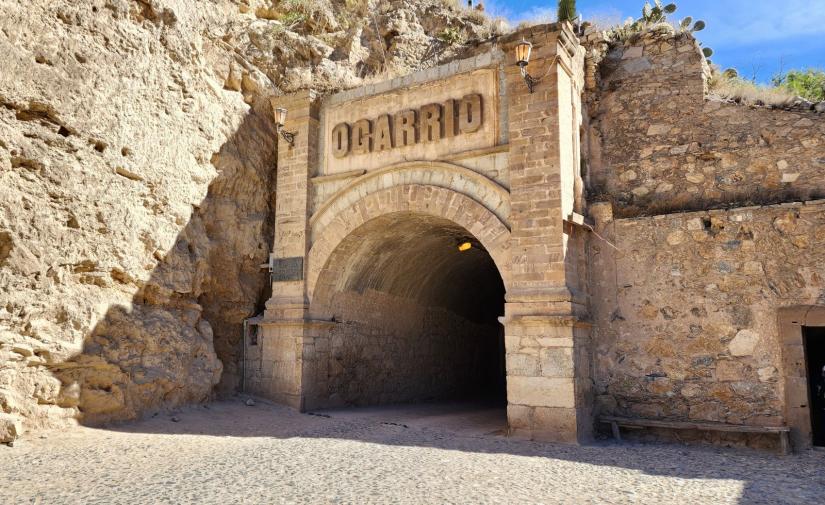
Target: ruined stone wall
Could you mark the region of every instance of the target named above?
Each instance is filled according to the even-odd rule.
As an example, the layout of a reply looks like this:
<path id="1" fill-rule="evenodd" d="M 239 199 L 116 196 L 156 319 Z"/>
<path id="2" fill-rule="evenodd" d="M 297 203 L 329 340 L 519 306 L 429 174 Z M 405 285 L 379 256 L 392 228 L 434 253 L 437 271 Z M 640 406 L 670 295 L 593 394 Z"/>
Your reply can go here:
<path id="1" fill-rule="evenodd" d="M 798 366 L 802 356 L 788 357 L 784 365 L 776 315 L 781 307 L 825 303 L 825 250 L 820 246 L 825 238 L 825 201 L 807 203 L 611 220 L 609 204 L 597 204 L 593 209 L 599 233 L 618 247 L 617 251 L 598 238 L 591 241 L 591 297 L 597 402 L 598 413 L 762 425 L 782 425 L 785 421 L 783 366 Z"/>
<path id="2" fill-rule="evenodd" d="M 689 35 L 669 35 L 650 32 L 635 40 L 610 48 L 596 71 L 588 95 L 591 124 L 588 133 L 589 160 L 588 185 L 590 199 L 614 201 L 619 214 L 628 216 L 733 205 L 748 205 L 810 199 L 821 196 L 825 186 L 825 116 L 815 112 L 776 110 L 765 107 L 752 107 L 705 98 L 707 90 L 705 79 L 708 68 L 696 41 Z"/>

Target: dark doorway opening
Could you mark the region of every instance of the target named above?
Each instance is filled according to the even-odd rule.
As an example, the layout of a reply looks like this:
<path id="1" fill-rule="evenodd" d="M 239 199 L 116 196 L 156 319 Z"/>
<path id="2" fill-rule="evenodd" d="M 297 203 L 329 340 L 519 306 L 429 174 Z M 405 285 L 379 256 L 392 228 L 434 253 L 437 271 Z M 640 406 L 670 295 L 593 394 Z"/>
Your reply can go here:
<path id="1" fill-rule="evenodd" d="M 317 407 L 369 406 L 410 403 L 465 402 L 503 409 L 506 403 L 504 331 L 498 319 L 504 313 L 504 285 L 495 262 L 481 243 L 467 230 L 445 219 L 419 214 L 400 213 L 382 216 L 363 225 L 342 242 L 328 261 L 326 270 L 319 279 L 315 306 L 327 312 L 324 317 L 337 323 L 331 331 L 329 367 L 317 401 Z"/>
<path id="2" fill-rule="evenodd" d="M 810 401 L 811 423 L 814 446 L 825 446 L 825 327 L 806 327 L 804 333 L 804 344 L 808 378 Z"/>

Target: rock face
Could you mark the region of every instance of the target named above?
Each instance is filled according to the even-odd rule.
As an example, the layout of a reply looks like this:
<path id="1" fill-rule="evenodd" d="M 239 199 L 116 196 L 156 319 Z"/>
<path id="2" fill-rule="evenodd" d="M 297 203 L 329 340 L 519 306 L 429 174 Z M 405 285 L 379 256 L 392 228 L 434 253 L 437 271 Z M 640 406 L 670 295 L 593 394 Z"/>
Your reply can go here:
<path id="1" fill-rule="evenodd" d="M 15 416 L 8 414 L 0 414 L 0 443 L 12 443 L 21 434 L 22 428 L 19 419 Z"/>
<path id="2" fill-rule="evenodd" d="M 489 21 L 440 1 L 428 0 L 411 6 L 401 2 L 302 2 L 109 0 L 0 2 L 0 46 L 3 70 L 0 74 L 0 409 L 12 424 L 22 419 L 26 429 L 78 420 L 95 423 L 132 418 L 142 413 L 208 398 L 219 383 L 219 391 L 233 391 L 237 385 L 242 320 L 257 313 L 267 296 L 267 277 L 258 266 L 266 261 L 271 247 L 276 137 L 265 97 L 309 85 L 333 90 L 361 83 L 364 78 L 405 72 L 449 58 L 460 48 L 453 42 L 488 36 L 494 28 Z"/>

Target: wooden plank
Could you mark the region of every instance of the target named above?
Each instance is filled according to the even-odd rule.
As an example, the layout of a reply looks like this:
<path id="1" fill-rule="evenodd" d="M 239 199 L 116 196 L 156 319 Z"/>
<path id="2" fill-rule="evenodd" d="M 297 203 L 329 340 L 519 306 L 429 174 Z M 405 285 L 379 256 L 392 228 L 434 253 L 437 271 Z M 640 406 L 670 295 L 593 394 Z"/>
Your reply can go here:
<path id="1" fill-rule="evenodd" d="M 626 418 L 611 416 L 601 416 L 600 421 L 607 423 L 616 423 L 622 426 L 631 427 L 648 427 L 674 429 L 690 429 L 712 431 L 752 433 L 788 433 L 790 428 L 782 426 L 777 427 L 765 426 L 754 426 L 704 422 L 667 421 L 663 420 L 641 419 Z"/>

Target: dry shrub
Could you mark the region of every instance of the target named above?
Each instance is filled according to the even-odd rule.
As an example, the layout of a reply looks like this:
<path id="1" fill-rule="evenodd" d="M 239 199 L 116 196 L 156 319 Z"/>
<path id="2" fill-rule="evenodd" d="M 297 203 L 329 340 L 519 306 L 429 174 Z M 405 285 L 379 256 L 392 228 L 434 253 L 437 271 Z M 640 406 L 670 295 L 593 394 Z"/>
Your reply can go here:
<path id="1" fill-rule="evenodd" d="M 286 29 L 307 33 L 320 33 L 339 29 L 334 10 L 330 0 L 281 0 L 269 2 L 257 8 L 255 14 L 259 18 L 281 21 Z M 351 3 L 357 3 L 348 1 L 347 6 Z"/>
<path id="2" fill-rule="evenodd" d="M 796 97 L 792 92 L 782 87 L 765 86 L 733 76 L 728 76 L 715 72 L 709 82 L 709 91 L 711 96 L 734 101 L 740 103 L 755 105 L 766 105 L 780 107 L 791 105 L 795 101 Z"/>
<path id="3" fill-rule="evenodd" d="M 526 12 L 526 18 L 520 21 L 516 27 L 516 31 L 534 26 L 552 23 L 556 22 L 557 19 L 555 11 L 548 8 L 536 8 Z"/>

